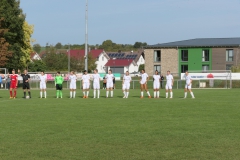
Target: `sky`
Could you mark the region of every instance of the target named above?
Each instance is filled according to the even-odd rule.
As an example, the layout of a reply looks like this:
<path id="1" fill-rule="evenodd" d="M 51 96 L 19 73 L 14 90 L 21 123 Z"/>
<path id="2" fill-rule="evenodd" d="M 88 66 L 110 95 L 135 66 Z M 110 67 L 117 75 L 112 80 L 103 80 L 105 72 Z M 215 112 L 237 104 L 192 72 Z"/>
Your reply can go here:
<path id="1" fill-rule="evenodd" d="M 150 45 L 160 43 L 164 43 L 182 40 L 198 38 L 213 38 L 240 37 L 240 0 L 88 0 L 88 43 L 92 45 L 100 44 L 104 41 L 109 39 L 118 44 L 133 44 L 136 42 L 146 42 Z M 54 45 L 59 42 L 63 44 L 85 44 L 85 16 L 86 0 L 20 0 L 20 6 L 26 15 L 26 19 L 28 23 L 34 25 L 34 31 L 32 38 L 37 41 L 33 43 L 38 43 L 44 47 L 47 43 Z"/>

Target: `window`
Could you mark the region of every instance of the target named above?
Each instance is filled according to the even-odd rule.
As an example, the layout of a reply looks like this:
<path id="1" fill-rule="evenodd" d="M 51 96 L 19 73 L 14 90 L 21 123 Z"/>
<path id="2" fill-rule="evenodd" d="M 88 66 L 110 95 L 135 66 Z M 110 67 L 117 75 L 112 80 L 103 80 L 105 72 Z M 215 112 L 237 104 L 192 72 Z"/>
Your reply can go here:
<path id="1" fill-rule="evenodd" d="M 184 61 L 188 61 L 188 50 L 182 50 L 181 53 L 181 60 Z"/>
<path id="2" fill-rule="evenodd" d="M 160 62 L 161 60 L 161 54 L 160 50 L 156 50 L 155 52 L 154 50 L 154 62 Z"/>
<path id="3" fill-rule="evenodd" d="M 202 61 L 204 62 L 205 61 L 209 61 L 209 50 L 203 50 L 202 53 Z"/>
<path id="4" fill-rule="evenodd" d="M 186 73 L 184 72 L 188 70 L 188 65 L 181 65 L 181 73 Z"/>
<path id="5" fill-rule="evenodd" d="M 102 61 L 104 61 L 104 56 L 102 56 Z"/>
<path id="6" fill-rule="evenodd" d="M 233 61 L 233 56 L 234 54 L 232 49 L 228 49 L 230 50 L 226 50 L 226 61 Z"/>
<path id="7" fill-rule="evenodd" d="M 161 66 L 159 65 L 154 65 L 154 74 L 156 70 L 160 73 L 161 71 Z"/>
<path id="8" fill-rule="evenodd" d="M 209 65 L 202 65 L 202 71 L 205 72 L 209 70 Z"/>
<path id="9" fill-rule="evenodd" d="M 227 64 L 226 66 L 226 70 L 231 70 L 232 64 Z"/>

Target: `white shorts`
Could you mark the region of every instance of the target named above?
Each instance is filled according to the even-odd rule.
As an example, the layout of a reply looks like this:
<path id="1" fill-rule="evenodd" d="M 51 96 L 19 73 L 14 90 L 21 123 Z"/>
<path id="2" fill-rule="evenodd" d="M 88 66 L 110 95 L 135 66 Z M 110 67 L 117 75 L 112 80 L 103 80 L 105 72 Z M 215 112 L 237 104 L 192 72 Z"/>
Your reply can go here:
<path id="1" fill-rule="evenodd" d="M 107 82 L 106 84 L 106 88 L 113 88 L 113 82 Z"/>
<path id="2" fill-rule="evenodd" d="M 90 86 L 89 82 L 84 82 L 83 85 L 83 89 L 89 89 L 89 85 Z"/>
<path id="3" fill-rule="evenodd" d="M 188 85 L 186 83 L 185 88 L 186 89 L 191 89 L 192 84 Z"/>
<path id="4" fill-rule="evenodd" d="M 100 83 L 98 82 L 93 82 L 93 89 L 100 89 Z"/>
<path id="5" fill-rule="evenodd" d="M 153 89 L 159 89 L 160 87 L 160 83 L 153 83 Z"/>
<path id="6" fill-rule="evenodd" d="M 172 89 L 172 85 L 170 84 L 166 84 L 165 89 L 168 90 L 168 89 L 171 90 Z"/>
<path id="7" fill-rule="evenodd" d="M 70 83 L 70 89 L 76 89 L 76 83 Z"/>
<path id="8" fill-rule="evenodd" d="M 147 82 L 145 81 L 140 81 L 140 84 L 145 84 Z"/>
<path id="9" fill-rule="evenodd" d="M 122 87 L 123 90 L 127 90 L 125 89 L 129 90 L 130 88 L 130 83 L 124 83 Z"/>
<path id="10" fill-rule="evenodd" d="M 46 83 L 40 83 L 40 89 L 46 89 Z"/>

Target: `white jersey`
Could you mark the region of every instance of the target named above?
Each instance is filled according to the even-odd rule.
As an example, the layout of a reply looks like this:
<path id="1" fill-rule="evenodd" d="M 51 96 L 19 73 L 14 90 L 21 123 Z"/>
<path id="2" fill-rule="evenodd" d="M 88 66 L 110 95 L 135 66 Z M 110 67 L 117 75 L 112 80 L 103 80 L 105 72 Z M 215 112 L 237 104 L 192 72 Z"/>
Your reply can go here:
<path id="1" fill-rule="evenodd" d="M 99 83 L 100 81 L 100 76 L 97 72 L 97 74 L 93 74 L 93 82 L 95 83 Z"/>
<path id="2" fill-rule="evenodd" d="M 153 75 L 154 84 L 155 83 L 160 83 L 160 79 L 161 79 L 160 75 Z"/>
<path id="3" fill-rule="evenodd" d="M 147 73 L 143 73 L 142 75 L 141 73 L 141 84 L 142 84 L 146 83 L 148 76 L 148 74 Z"/>
<path id="4" fill-rule="evenodd" d="M 126 84 L 130 83 L 132 79 L 131 80 L 131 76 L 127 75 L 124 75 L 123 79 L 125 84 Z"/>
<path id="5" fill-rule="evenodd" d="M 45 75 L 40 75 L 40 83 L 46 83 L 47 80 L 47 76 Z"/>
<path id="6" fill-rule="evenodd" d="M 112 83 L 113 81 L 114 75 L 112 74 L 107 74 L 105 78 L 106 78 L 107 82 L 108 83 Z"/>
<path id="7" fill-rule="evenodd" d="M 83 84 L 84 83 L 89 83 L 90 80 L 90 76 L 87 74 L 86 76 L 85 73 L 82 77 Z"/>
<path id="8" fill-rule="evenodd" d="M 190 75 L 186 76 L 185 77 L 186 83 L 187 85 L 190 84 L 191 80 L 192 79 Z"/>
<path id="9" fill-rule="evenodd" d="M 167 80 L 166 85 L 172 85 L 173 78 L 174 77 L 170 74 L 166 76 L 166 82 Z"/>
<path id="10" fill-rule="evenodd" d="M 76 83 L 77 79 L 77 76 L 75 75 L 70 75 L 69 77 L 70 83 Z"/>

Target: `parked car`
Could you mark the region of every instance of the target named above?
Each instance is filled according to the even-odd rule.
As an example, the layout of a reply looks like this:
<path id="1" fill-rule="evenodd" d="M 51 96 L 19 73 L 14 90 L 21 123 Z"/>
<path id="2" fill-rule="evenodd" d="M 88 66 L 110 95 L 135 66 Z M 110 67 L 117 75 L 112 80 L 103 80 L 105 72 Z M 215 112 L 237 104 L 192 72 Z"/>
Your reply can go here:
<path id="1" fill-rule="evenodd" d="M 129 76 L 134 77 L 139 77 L 141 75 L 140 72 L 133 72 L 129 74 L 131 75 Z"/>

